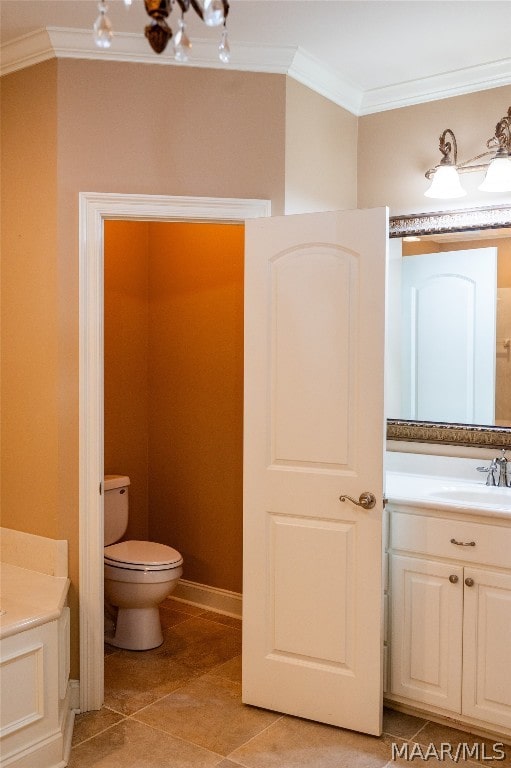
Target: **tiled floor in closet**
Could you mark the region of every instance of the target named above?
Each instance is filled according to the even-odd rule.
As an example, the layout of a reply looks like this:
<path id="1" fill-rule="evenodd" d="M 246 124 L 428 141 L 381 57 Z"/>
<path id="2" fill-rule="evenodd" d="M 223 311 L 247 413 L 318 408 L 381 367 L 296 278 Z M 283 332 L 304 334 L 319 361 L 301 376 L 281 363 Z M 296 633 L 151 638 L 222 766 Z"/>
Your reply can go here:
<path id="1" fill-rule="evenodd" d="M 457 744 L 481 742 L 479 738 L 451 728 L 388 710 L 384 714 L 384 735 L 377 738 L 248 706 L 241 704 L 241 621 L 168 599 L 161 606 L 164 642 L 159 648 L 144 652 L 130 652 L 106 646 L 105 667 L 105 705 L 100 711 L 77 715 L 69 768 L 265 768 L 381 768 L 385 766 L 423 764 L 421 758 L 392 760 L 392 743 L 423 744 L 422 754 L 428 745 L 446 743 Z M 459 761 L 473 768 L 489 762 L 482 757 L 492 754 L 493 741 L 488 741 L 488 751 L 481 754 L 481 762 Z M 455 764 L 453 760 L 430 758 L 427 766 Z M 505 759 L 496 765 L 511 768 L 511 748 L 507 748 Z"/>

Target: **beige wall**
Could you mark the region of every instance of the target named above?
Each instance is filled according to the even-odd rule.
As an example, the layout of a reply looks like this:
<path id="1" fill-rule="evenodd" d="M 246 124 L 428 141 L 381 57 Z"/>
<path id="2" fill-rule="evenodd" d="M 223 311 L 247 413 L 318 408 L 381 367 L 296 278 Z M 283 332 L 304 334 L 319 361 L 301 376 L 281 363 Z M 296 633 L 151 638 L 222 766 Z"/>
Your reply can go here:
<path id="1" fill-rule="evenodd" d="M 150 343 L 149 347 L 150 399 L 149 526 L 151 538 L 177 548 L 184 556 L 184 578 L 215 587 L 242 592 L 242 459 L 243 437 L 243 289 L 244 227 L 240 225 L 199 224 L 152 224 L 150 231 Z"/>
<path id="2" fill-rule="evenodd" d="M 148 539 L 148 467 L 149 425 L 148 418 L 149 398 L 148 381 L 149 313 L 148 222 L 106 221 L 105 226 L 104 253 L 104 465 L 106 474 L 127 474 L 132 484 L 129 491 L 130 511 L 127 539 Z"/>
<path id="3" fill-rule="evenodd" d="M 2 406 L 2 525 L 50 538 L 60 538 L 61 529 L 58 476 L 59 466 L 59 381 L 57 376 L 59 352 L 58 309 L 59 311 L 57 253 L 57 141 L 56 62 L 48 62 L 40 67 L 21 71 L 16 78 L 5 78 L 2 82 L 2 99 L 10 106 L 2 112 Z"/>
<path id="4" fill-rule="evenodd" d="M 440 161 L 441 156 L 438 150 L 438 138 L 446 128 L 452 129 L 457 137 L 459 162 L 484 152 L 486 140 L 493 135 L 497 121 L 506 114 L 511 101 L 511 85 L 499 88 L 365 116 L 359 119 L 358 162 L 358 208 L 389 205 L 392 215 L 414 212 L 433 211 L 507 203 L 511 204 L 511 194 L 493 195 L 477 191 L 483 175 L 474 173 L 463 175 L 463 185 L 468 191 L 467 197 L 450 201 L 432 200 L 424 197 L 424 192 L 429 184 L 423 174 Z"/>
<path id="5" fill-rule="evenodd" d="M 285 175 L 285 210 L 286 214 L 356 208 L 357 192 L 357 143 L 358 121 L 355 116 L 296 81 L 288 78 L 286 90 L 286 152 Z"/>

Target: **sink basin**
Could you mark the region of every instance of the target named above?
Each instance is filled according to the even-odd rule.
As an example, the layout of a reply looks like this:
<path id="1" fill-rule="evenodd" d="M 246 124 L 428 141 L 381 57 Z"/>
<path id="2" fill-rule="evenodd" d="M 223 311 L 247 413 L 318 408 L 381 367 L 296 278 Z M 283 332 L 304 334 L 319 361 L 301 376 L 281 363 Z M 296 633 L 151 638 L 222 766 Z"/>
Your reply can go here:
<path id="1" fill-rule="evenodd" d="M 428 508 L 447 508 L 459 511 L 478 511 L 481 515 L 501 516 L 507 518 L 511 518 L 511 488 L 488 486 L 478 478 L 474 481 L 435 475 L 424 475 L 387 471 L 386 476 L 386 495 L 390 503 L 403 504 Z"/>
<path id="2" fill-rule="evenodd" d="M 430 492 L 430 497 L 440 500 L 446 500 L 461 504 L 491 505 L 493 506 L 508 507 L 511 512 L 511 488 L 486 486 L 472 486 L 465 486 L 442 488 L 437 491 Z"/>

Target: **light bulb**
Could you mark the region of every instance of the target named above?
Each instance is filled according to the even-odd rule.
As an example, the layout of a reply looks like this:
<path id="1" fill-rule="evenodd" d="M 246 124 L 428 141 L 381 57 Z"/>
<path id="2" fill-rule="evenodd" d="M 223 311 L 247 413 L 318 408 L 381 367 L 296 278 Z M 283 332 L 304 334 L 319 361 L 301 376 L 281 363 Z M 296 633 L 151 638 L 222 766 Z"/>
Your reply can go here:
<path id="1" fill-rule="evenodd" d="M 224 23 L 224 10 L 222 0 L 204 0 L 203 18 L 206 25 L 209 26 L 218 26 Z"/>
<path id="2" fill-rule="evenodd" d="M 429 198 L 446 199 L 462 197 L 467 194 L 461 185 L 458 172 L 456 166 L 452 165 L 439 165 L 436 169 L 430 186 L 424 194 Z"/>
<path id="3" fill-rule="evenodd" d="M 511 158 L 508 156 L 495 157 L 490 163 L 483 181 L 477 188 L 482 191 L 493 192 L 507 192 L 511 191 Z"/>
<path id="4" fill-rule="evenodd" d="M 102 0 L 98 4 L 98 8 L 100 12 L 93 26 L 93 33 L 94 41 L 97 47 L 106 49 L 111 47 L 113 35 L 112 25 L 106 13 L 107 9 L 106 3 Z"/>

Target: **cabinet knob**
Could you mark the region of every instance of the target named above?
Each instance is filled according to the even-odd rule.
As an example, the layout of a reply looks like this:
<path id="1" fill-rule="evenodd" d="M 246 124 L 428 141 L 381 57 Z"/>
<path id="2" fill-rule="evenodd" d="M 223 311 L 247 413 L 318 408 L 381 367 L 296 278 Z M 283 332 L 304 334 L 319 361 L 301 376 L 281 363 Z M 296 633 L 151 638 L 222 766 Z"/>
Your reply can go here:
<path id="1" fill-rule="evenodd" d="M 474 585 L 474 581 L 472 578 L 468 577 L 466 578 L 465 579 L 465 584 L 467 587 L 471 587 Z"/>
<path id="2" fill-rule="evenodd" d="M 450 583 L 455 584 L 459 581 L 459 577 L 457 575 L 453 574 L 452 573 L 449 577 L 449 579 Z"/>

